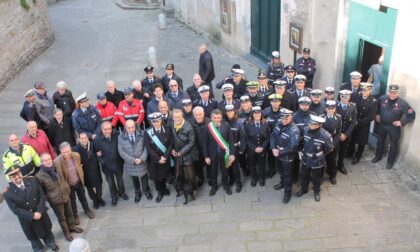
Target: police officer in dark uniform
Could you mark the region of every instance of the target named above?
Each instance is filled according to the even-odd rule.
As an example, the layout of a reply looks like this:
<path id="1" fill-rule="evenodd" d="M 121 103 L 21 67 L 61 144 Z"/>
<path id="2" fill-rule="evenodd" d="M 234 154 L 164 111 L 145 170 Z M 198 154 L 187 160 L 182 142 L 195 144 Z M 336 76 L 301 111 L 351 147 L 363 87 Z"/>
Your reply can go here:
<path id="1" fill-rule="evenodd" d="M 261 107 L 255 105 L 252 109 L 252 119 L 247 122 L 244 127 L 245 132 L 245 136 L 247 148 L 247 159 L 250 167 L 251 175 L 251 186 L 255 187 L 258 180 L 260 186 L 265 186 L 265 179 L 266 175 L 265 168 L 265 163 L 267 150 L 269 146 L 270 134 L 269 125 L 262 116 Z"/>
<path id="2" fill-rule="evenodd" d="M 161 84 L 163 85 L 165 93 L 169 91 L 169 82 L 174 79 L 175 80 L 176 80 L 178 84 L 180 89 L 183 89 L 183 81 L 179 76 L 174 73 L 174 64 L 167 64 L 166 67 L 166 73 L 161 79 Z"/>
<path id="3" fill-rule="evenodd" d="M 348 155 L 354 158 L 351 163 L 353 166 L 359 162 L 364 150 L 365 146 L 368 142 L 369 135 L 371 122 L 373 121 L 377 112 L 378 105 L 377 104 L 377 99 L 371 95 L 371 92 L 373 84 L 369 83 L 361 83 L 361 87 L 362 89 L 361 94 L 358 98 L 356 102 L 357 110 L 357 124 L 354 129 L 348 148 Z M 353 157 L 355 151 L 355 144 L 359 145 L 357 151 Z"/>
<path id="4" fill-rule="evenodd" d="M 241 103 L 240 101 L 234 99 L 233 94 L 234 86 L 228 82 L 221 87 L 223 94 L 223 100 L 218 102 L 217 107 L 218 109 L 222 111 L 222 112 L 225 117 L 225 106 L 228 105 L 234 105 L 236 111 L 238 111 L 240 109 Z"/>
<path id="5" fill-rule="evenodd" d="M 320 186 L 322 181 L 323 169 L 325 165 L 325 157 L 332 151 L 333 147 L 332 138 L 328 131 L 322 128 L 321 124 L 325 123 L 325 118 L 313 115 L 311 115 L 311 119 L 308 126 L 304 128 L 303 139 L 304 143 L 302 155 L 302 160 L 303 164 L 301 174 L 301 188 L 294 196 L 299 197 L 308 192 L 308 188 L 310 177 L 312 181 L 315 201 L 320 201 Z"/>
<path id="6" fill-rule="evenodd" d="M 293 120 L 296 125 L 299 129 L 301 136 L 301 140 L 302 138 L 303 130 L 308 124 L 310 120 L 310 115 L 313 113 L 308 109 L 310 108 L 311 100 L 308 96 L 304 96 L 299 99 L 299 108 L 293 115 Z M 292 174 L 293 178 L 294 183 L 298 180 L 300 164 L 300 159 L 298 153 L 296 153 L 294 163 L 293 172 Z M 303 142 L 302 141 L 298 149 L 300 151 L 301 151 L 303 146 Z"/>
<path id="7" fill-rule="evenodd" d="M 310 92 L 311 93 L 311 97 L 312 102 L 310 106 L 310 111 L 319 116 L 320 115 L 325 113 L 325 106 L 322 104 L 321 99 L 323 98 L 321 98 L 323 91 L 318 89 L 315 89 Z"/>
<path id="8" fill-rule="evenodd" d="M 298 75 L 302 74 L 306 76 L 306 86 L 311 89 L 313 85 L 312 85 L 315 73 L 316 73 L 316 63 L 315 59 L 311 58 L 310 55 L 311 52 L 309 48 L 304 48 L 303 51 L 303 56 L 297 59 L 295 65 L 296 71 Z"/>
<path id="9" fill-rule="evenodd" d="M 287 91 L 293 96 L 295 101 L 297 102 L 296 107 L 298 107 L 298 100 L 302 97 L 307 96 L 305 97 L 310 97 L 310 94 L 311 90 L 312 89 L 304 87 L 306 86 L 305 81 L 306 83 L 306 77 L 303 75 L 300 74 L 295 76 L 295 87 Z"/>
<path id="10" fill-rule="evenodd" d="M 270 132 L 272 132 L 276 126 L 282 116 L 281 109 L 280 104 L 281 106 L 281 100 L 282 96 L 278 94 L 272 94 L 267 98 L 269 98 L 271 105 L 272 106 L 266 107 L 263 111 L 263 115 L 266 119 L 269 124 Z M 267 152 L 268 158 L 268 169 L 267 178 L 271 178 L 275 175 L 276 171 L 275 164 L 275 159 L 272 152 Z"/>
<path id="11" fill-rule="evenodd" d="M 224 84 L 227 83 L 233 83 L 233 78 L 234 74 L 237 69 L 241 69 L 241 66 L 239 64 L 236 64 L 232 65 L 231 71 L 228 75 L 218 82 L 216 83 L 216 87 L 217 89 L 221 89 Z"/>
<path id="12" fill-rule="evenodd" d="M 356 102 L 361 91 L 361 86 L 360 86 L 362 75 L 362 74 L 356 71 L 354 71 L 350 73 L 350 79 L 351 83 L 346 83 L 340 87 L 340 90 L 350 90 L 352 93 L 350 98 L 350 102 Z"/>
<path id="13" fill-rule="evenodd" d="M 266 70 L 266 74 L 268 78 L 272 81 L 274 81 L 283 77 L 284 73 L 284 64 L 281 62 L 280 55 L 279 51 L 273 51 L 272 54 L 272 59 L 269 63 L 268 61 L 268 66 Z"/>
<path id="14" fill-rule="evenodd" d="M 295 82 L 294 78 L 296 74 L 295 66 L 289 65 L 284 68 L 286 75 L 280 79 L 286 81 L 286 90 L 288 90 L 295 87 Z"/>
<path id="15" fill-rule="evenodd" d="M 279 190 L 284 187 L 284 192 L 283 203 L 288 203 L 291 197 L 291 193 L 293 184 L 292 174 L 293 166 L 293 162 L 295 158 L 296 152 L 300 143 L 300 135 L 299 128 L 293 123 L 293 119 L 292 117 L 293 111 L 286 109 L 282 108 L 280 111 L 282 116 L 281 121 L 274 129 L 270 137 L 270 145 L 272 152 L 273 156 L 277 159 L 276 167 L 281 177 L 280 183 L 275 185 L 274 188 L 275 190 Z"/>
<path id="16" fill-rule="evenodd" d="M 325 97 L 324 95 L 324 99 L 322 99 L 322 103 L 324 104 L 325 107 L 327 101 L 330 100 L 335 100 L 335 96 L 334 98 L 335 92 L 335 88 L 333 87 L 326 87 L 324 91 Z"/>
<path id="17" fill-rule="evenodd" d="M 297 107 L 296 106 L 297 102 L 294 95 L 286 90 L 286 85 L 287 85 L 286 81 L 282 80 L 277 80 L 273 82 L 274 86 L 274 94 L 277 94 L 282 96 L 281 103 L 282 108 L 285 108 L 294 111 L 296 111 Z M 266 104 L 270 103 L 268 99 L 266 99 Z"/>
<path id="18" fill-rule="evenodd" d="M 258 106 L 262 107 L 264 102 L 264 98 L 258 91 L 258 82 L 254 81 L 250 81 L 246 83 L 248 93 L 247 94 L 251 100 L 252 106 Z"/>
<path id="19" fill-rule="evenodd" d="M 234 88 L 234 99 L 239 99 L 241 96 L 246 94 L 247 93 L 247 89 L 246 83 L 248 82 L 244 77 L 245 72 L 241 69 L 233 69 L 232 71 L 234 72 L 233 75 L 232 79 L 228 79 L 225 83 L 228 83 L 233 84 Z"/>
<path id="20" fill-rule="evenodd" d="M 415 112 L 405 100 L 399 97 L 399 90 L 400 88 L 398 84 L 391 84 L 388 88 L 388 95 L 384 95 L 378 99 L 378 111 L 376 116 L 376 120 L 379 124 L 377 148 L 376 151 L 375 156 L 372 160 L 372 164 L 380 161 L 384 152 L 386 136 L 389 135 L 389 151 L 386 169 L 391 169 L 395 163 L 398 152 L 398 144 L 401 132 L 401 128 L 407 124 L 414 121 L 415 117 Z"/>
<path id="21" fill-rule="evenodd" d="M 322 127 L 330 133 L 332 137 L 333 143 L 333 148 L 331 152 L 326 155 L 326 171 L 330 178 L 331 184 L 336 184 L 337 164 L 336 160 L 337 156 L 337 150 L 339 143 L 339 138 L 341 134 L 342 130 L 342 120 L 340 115 L 336 113 L 336 106 L 337 104 L 335 100 L 329 100 L 325 102 L 326 108 L 326 112 L 324 116 L 326 120 Z"/>
<path id="22" fill-rule="evenodd" d="M 12 166 L 5 171 L 5 175 L 10 178 L 9 186 L 3 194 L 6 201 L 10 209 L 18 218 L 23 231 L 27 239 L 31 242 L 32 248 L 35 252 L 39 252 L 44 251 L 44 245 L 40 239 L 43 239 L 45 244 L 54 251 L 59 251 L 59 247 L 55 244 L 55 238 L 51 230 L 52 224 L 47 211 L 46 202 L 46 197 L 41 186 L 35 177 L 23 177 L 19 167 L 17 166 Z"/>
<path id="23" fill-rule="evenodd" d="M 269 84 L 268 77 L 267 79 L 266 73 L 262 72 L 259 72 L 257 76 L 258 80 L 258 92 L 263 98 L 267 97 L 274 92 L 273 86 Z"/>
<path id="24" fill-rule="evenodd" d="M 238 112 L 238 116 L 241 123 L 245 125 L 246 121 L 247 121 L 251 118 L 252 112 L 252 104 L 249 96 L 248 95 L 244 95 L 240 97 L 241 105 L 240 109 Z"/>
<path id="25" fill-rule="evenodd" d="M 21 118 L 28 122 L 31 121 L 35 121 L 37 124 L 38 128 L 42 129 L 46 129 L 45 128 L 41 119 L 35 103 L 36 98 L 35 94 L 35 90 L 31 89 L 25 93 L 24 97 L 26 100 L 23 105 L 23 107 L 20 113 Z"/>
<path id="26" fill-rule="evenodd" d="M 217 108 L 217 101 L 212 98 L 210 98 L 210 87 L 207 85 L 203 85 L 198 88 L 198 92 L 199 92 L 201 98 L 200 100 L 196 100 L 193 104 L 194 107 L 199 106 L 203 107 L 206 117 L 210 117 L 211 113 L 211 111 Z"/>
<path id="27" fill-rule="evenodd" d="M 94 140 L 99 132 L 102 122 L 101 117 L 97 109 L 93 106 L 89 104 L 89 100 L 87 96 L 86 91 L 80 95 L 80 96 L 76 98 L 76 102 L 79 104 L 79 108 L 74 111 L 72 115 L 72 124 L 76 134 L 83 132 L 87 133 L 89 139 Z"/>
<path id="28" fill-rule="evenodd" d="M 342 121 L 342 131 L 339 140 L 340 140 L 338 150 L 337 170 L 344 174 L 347 174 L 347 170 L 344 165 L 344 158 L 347 151 L 348 144 L 352 133 L 357 123 L 357 109 L 356 104 L 349 101 L 353 91 L 347 90 L 340 90 L 340 96 L 341 100 L 337 107 L 337 114 L 341 115 Z"/>
<path id="29" fill-rule="evenodd" d="M 154 75 L 154 71 L 153 73 L 154 68 L 151 66 L 146 66 L 144 69 L 146 76 L 141 82 L 143 89 L 144 92 L 149 94 L 149 97 L 146 98 L 148 98 L 152 96 L 153 92 L 152 93 L 152 88 L 155 84 L 160 83 L 161 83 L 161 79 L 158 76 Z M 164 90 L 165 92 L 165 88 L 164 86 Z"/>

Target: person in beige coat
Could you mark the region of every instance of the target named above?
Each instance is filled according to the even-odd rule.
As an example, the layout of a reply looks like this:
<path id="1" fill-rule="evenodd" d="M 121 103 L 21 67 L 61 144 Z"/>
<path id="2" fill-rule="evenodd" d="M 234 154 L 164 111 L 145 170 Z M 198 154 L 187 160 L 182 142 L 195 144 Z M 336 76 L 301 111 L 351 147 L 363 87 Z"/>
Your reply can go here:
<path id="1" fill-rule="evenodd" d="M 54 164 L 59 172 L 63 174 L 63 178 L 69 184 L 70 188 L 70 197 L 76 225 L 80 224 L 76 201 L 76 193 L 83 208 L 86 215 L 91 219 L 95 218 L 93 211 L 89 207 L 84 186 L 84 175 L 82 167 L 80 155 L 77 153 L 72 151 L 70 144 L 67 142 L 62 142 L 59 147 L 60 151 L 60 155 L 54 160 Z"/>
<path id="2" fill-rule="evenodd" d="M 75 226 L 74 221 L 74 216 L 71 205 L 70 198 L 70 188 L 67 182 L 63 178 L 62 173 L 57 171 L 53 163 L 52 157 L 49 153 L 45 153 L 41 155 L 42 165 L 39 172 L 36 175 L 36 177 L 40 183 L 41 186 L 51 207 L 56 215 L 61 228 L 64 234 L 64 236 L 68 241 L 72 241 L 73 239 L 71 232 L 82 233 L 83 229 Z"/>

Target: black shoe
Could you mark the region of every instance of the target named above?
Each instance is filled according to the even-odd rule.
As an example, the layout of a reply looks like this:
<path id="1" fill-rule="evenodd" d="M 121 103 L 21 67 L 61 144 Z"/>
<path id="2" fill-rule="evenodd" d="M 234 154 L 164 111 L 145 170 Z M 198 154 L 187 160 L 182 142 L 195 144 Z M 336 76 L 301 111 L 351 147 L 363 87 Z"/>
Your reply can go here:
<path id="1" fill-rule="evenodd" d="M 262 187 L 265 186 L 265 179 L 263 179 L 259 181 L 259 185 Z"/>
<path id="2" fill-rule="evenodd" d="M 274 185 L 273 189 L 275 190 L 279 190 L 285 187 L 284 186 L 281 182 L 279 183 L 275 185 Z"/>
<path id="3" fill-rule="evenodd" d="M 228 185 L 231 186 L 233 186 L 234 182 L 234 180 L 233 179 L 229 179 Z"/>
<path id="4" fill-rule="evenodd" d="M 99 205 L 102 207 L 103 207 L 107 204 L 105 202 L 101 197 L 98 201 Z"/>
<path id="5" fill-rule="evenodd" d="M 353 165 L 357 164 L 358 162 L 359 164 L 360 158 L 361 157 L 354 157 L 351 163 Z"/>
<path id="6" fill-rule="evenodd" d="M 128 200 L 129 198 L 127 194 L 126 193 L 122 193 L 118 196 L 124 200 Z"/>
<path id="7" fill-rule="evenodd" d="M 232 191 L 230 186 L 228 185 L 229 186 L 224 186 L 223 188 L 227 195 L 232 195 Z"/>
<path id="8" fill-rule="evenodd" d="M 169 196 L 170 194 L 170 192 L 166 187 L 163 191 L 163 195 L 165 196 Z"/>
<path id="9" fill-rule="evenodd" d="M 318 193 L 314 193 L 314 198 L 316 202 L 319 202 L 320 200 L 320 194 Z"/>
<path id="10" fill-rule="evenodd" d="M 98 201 L 94 201 L 93 204 L 93 208 L 95 209 L 99 209 L 100 206 Z"/>
<path id="11" fill-rule="evenodd" d="M 215 195 L 217 191 L 217 187 L 216 186 L 212 186 L 214 187 L 211 187 L 211 189 L 209 193 L 209 196 L 214 196 Z"/>
<path id="12" fill-rule="evenodd" d="M 146 191 L 145 196 L 146 194 L 146 198 L 149 200 L 152 200 L 153 198 L 153 196 L 150 191 Z"/>
<path id="13" fill-rule="evenodd" d="M 375 156 L 371 161 L 372 163 L 376 163 L 380 161 L 382 158 L 383 157 Z"/>
<path id="14" fill-rule="evenodd" d="M 200 188 L 203 184 L 203 179 L 199 179 L 197 182 L 197 187 Z"/>
<path id="15" fill-rule="evenodd" d="M 336 185 L 337 183 L 336 178 L 335 177 L 331 177 L 330 180 L 331 184 Z"/>
<path id="16" fill-rule="evenodd" d="M 212 185 L 211 180 L 209 179 L 207 179 L 208 186 L 211 187 Z"/>
<path id="17" fill-rule="evenodd" d="M 117 197 L 113 198 L 112 197 L 111 206 L 113 206 L 113 207 L 117 205 L 117 201 L 118 201 Z"/>
<path id="18" fill-rule="evenodd" d="M 302 189 L 298 191 L 295 195 L 296 197 L 300 197 L 305 194 L 309 192 L 304 190 L 302 190 Z"/>
<path id="19" fill-rule="evenodd" d="M 135 194 L 134 202 L 136 203 L 140 202 L 141 198 L 141 193 L 140 192 Z"/>
<path id="20" fill-rule="evenodd" d="M 387 169 L 392 169 L 393 165 L 393 163 L 387 163 L 386 168 Z"/>
<path id="21" fill-rule="evenodd" d="M 242 183 L 240 182 L 239 181 L 236 185 L 235 191 L 236 193 L 240 193 L 242 189 Z"/>
<path id="22" fill-rule="evenodd" d="M 282 201 L 285 205 L 286 204 L 290 201 L 291 197 L 291 195 L 285 195 Z"/>
<path id="23" fill-rule="evenodd" d="M 346 169 L 343 164 L 339 164 L 341 165 L 337 165 L 337 170 L 341 172 L 342 174 L 346 175 L 348 173 Z"/>
<path id="24" fill-rule="evenodd" d="M 251 174 L 250 173 L 249 169 L 243 169 L 243 174 L 246 178 L 247 177 Z"/>
<path id="25" fill-rule="evenodd" d="M 55 244 L 51 246 L 47 246 L 53 251 L 59 251 L 59 249 L 58 245 Z"/>
<path id="26" fill-rule="evenodd" d="M 254 178 L 252 178 L 251 182 L 251 186 L 254 187 L 256 186 L 257 182 L 258 181 Z"/>
<path id="27" fill-rule="evenodd" d="M 161 202 L 164 195 L 162 193 L 158 193 L 158 195 L 156 199 L 156 203 L 160 203 Z"/>
<path id="28" fill-rule="evenodd" d="M 95 217 L 95 215 L 92 210 L 88 209 L 87 209 L 84 211 L 86 215 L 89 219 L 94 219 Z"/>
<path id="29" fill-rule="evenodd" d="M 272 171 L 271 169 L 267 175 L 268 178 L 273 178 L 276 173 L 276 170 L 273 169 Z"/>

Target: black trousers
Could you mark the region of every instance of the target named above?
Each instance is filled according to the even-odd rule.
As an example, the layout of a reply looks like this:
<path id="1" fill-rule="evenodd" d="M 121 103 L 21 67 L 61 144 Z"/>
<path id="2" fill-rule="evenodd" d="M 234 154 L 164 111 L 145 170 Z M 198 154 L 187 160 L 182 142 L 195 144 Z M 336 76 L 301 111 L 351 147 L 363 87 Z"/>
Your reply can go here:
<path id="1" fill-rule="evenodd" d="M 349 156 L 353 156 L 353 155 L 358 158 L 362 158 L 361 157 L 363 153 L 365 148 L 365 144 L 357 144 L 357 152 L 356 149 L 356 145 L 357 131 L 356 134 L 352 134 L 352 136 L 350 140 L 349 141 L 347 148 L 347 153 Z"/>
<path id="2" fill-rule="evenodd" d="M 140 179 L 138 176 L 131 176 L 132 181 L 134 186 L 134 190 L 136 194 L 141 193 L 140 188 L 140 182 L 141 184 L 141 190 L 144 192 L 150 192 L 150 189 L 148 183 L 148 174 L 144 174 Z"/>
<path id="3" fill-rule="evenodd" d="M 330 153 L 326 155 L 326 172 L 329 176 L 331 178 L 336 177 L 337 171 L 337 164 L 336 160 L 337 156 L 337 148 L 334 148 Z"/>
<path id="4" fill-rule="evenodd" d="M 378 132 L 378 136 L 377 147 L 376 151 L 375 156 L 380 157 L 384 154 L 385 146 L 385 142 L 388 135 L 389 137 L 389 149 L 388 158 L 387 162 L 390 164 L 394 164 L 395 161 L 398 154 L 398 147 L 401 131 L 400 127 L 388 126 L 379 125 Z"/>
<path id="5" fill-rule="evenodd" d="M 262 181 L 265 181 L 266 174 L 265 169 L 266 152 L 258 153 L 257 153 L 253 150 L 249 150 L 247 154 L 248 162 L 250 167 L 251 177 L 254 179 L 258 179 Z"/>
<path id="6" fill-rule="evenodd" d="M 232 184 L 233 180 L 236 184 L 240 184 L 241 182 L 241 177 L 239 165 L 238 161 L 235 160 L 233 164 L 228 169 L 228 174 L 229 180 Z"/>
<path id="7" fill-rule="evenodd" d="M 273 175 L 275 174 L 277 169 L 275 168 L 277 167 L 276 164 L 276 159 L 272 153 L 271 149 L 269 152 L 268 150 L 267 157 L 268 165 L 267 174 L 271 175 L 272 173 Z"/>
<path id="8" fill-rule="evenodd" d="M 54 212 L 57 217 L 57 219 L 62 230 L 64 234 L 68 233 L 73 229 L 75 225 L 74 220 L 74 216 L 71 203 L 69 200 L 68 202 L 59 204 L 50 204 L 50 205 Z"/>
<path id="9" fill-rule="evenodd" d="M 319 168 L 313 169 L 304 165 L 303 164 L 301 171 L 301 190 L 304 191 L 308 191 L 308 188 L 310 179 L 311 179 L 313 186 L 313 190 L 315 193 L 319 193 L 320 191 L 321 180 L 322 180 L 323 167 Z"/>
<path id="10" fill-rule="evenodd" d="M 299 155 L 300 154 L 296 153 L 295 158 L 293 162 L 292 177 L 292 179 L 295 183 L 298 180 L 299 176 L 300 164 L 301 162 L 299 158 Z"/>
<path id="11" fill-rule="evenodd" d="M 240 168 L 242 168 L 244 175 L 248 176 L 250 172 L 249 164 L 247 160 L 247 156 L 245 151 L 243 154 L 238 154 L 237 157 L 239 162 Z"/>
<path id="12" fill-rule="evenodd" d="M 47 231 L 46 229 L 46 233 L 45 237 L 42 237 L 42 239 L 46 245 L 46 246 L 50 247 L 54 247 L 55 245 L 55 238 L 50 228 Z M 43 251 L 43 248 L 44 246 L 39 238 L 34 239 L 30 240 L 32 248 L 35 251 Z"/>
<path id="13" fill-rule="evenodd" d="M 94 187 L 92 186 L 86 186 L 87 191 L 90 199 L 94 202 L 98 202 L 102 197 L 102 185 L 99 185 Z"/>
<path id="14" fill-rule="evenodd" d="M 222 184 L 223 186 L 227 186 L 228 184 L 228 173 L 226 167 L 225 169 L 224 153 L 218 152 L 216 158 L 212 159 L 211 164 L 211 181 L 212 187 L 216 187 L 218 186 L 218 182 L 217 178 L 218 176 L 218 172 L 220 169 L 222 180 Z"/>
<path id="15" fill-rule="evenodd" d="M 89 208 L 85 192 L 85 189 L 81 182 L 80 181 L 75 185 L 71 185 L 70 188 L 70 194 L 71 204 L 73 212 L 74 215 L 78 214 L 76 199 L 76 193 L 84 211 L 87 211 Z"/>
<path id="16" fill-rule="evenodd" d="M 344 161 L 344 158 L 347 152 L 347 149 L 350 138 L 350 136 L 343 141 L 339 141 L 338 148 L 338 156 L 337 165 L 343 165 Z"/>
<path id="17" fill-rule="evenodd" d="M 293 181 L 293 174 L 292 176 L 293 170 L 293 161 L 289 162 L 282 161 L 276 158 L 275 162 L 278 173 L 279 172 L 281 180 L 280 182 L 284 187 L 284 193 L 285 197 L 286 195 L 290 196 L 292 191 Z"/>
<path id="18" fill-rule="evenodd" d="M 117 198 L 119 194 L 121 194 L 125 193 L 124 181 L 123 180 L 123 173 L 121 172 L 117 172 L 111 175 L 109 174 L 106 174 L 106 179 L 109 186 L 110 192 L 111 194 L 111 198 Z"/>
<path id="19" fill-rule="evenodd" d="M 209 182 L 211 179 L 211 171 L 210 166 L 209 166 L 205 163 L 203 155 L 202 157 L 200 154 L 198 160 L 194 162 L 194 166 L 196 170 L 196 173 L 198 177 L 201 181 L 204 181 L 204 170 L 206 170 L 206 177 Z"/>
<path id="20" fill-rule="evenodd" d="M 163 180 L 154 180 L 156 191 L 157 189 L 158 193 L 163 194 L 166 189 L 167 191 L 166 184 L 166 179 L 161 179 Z"/>

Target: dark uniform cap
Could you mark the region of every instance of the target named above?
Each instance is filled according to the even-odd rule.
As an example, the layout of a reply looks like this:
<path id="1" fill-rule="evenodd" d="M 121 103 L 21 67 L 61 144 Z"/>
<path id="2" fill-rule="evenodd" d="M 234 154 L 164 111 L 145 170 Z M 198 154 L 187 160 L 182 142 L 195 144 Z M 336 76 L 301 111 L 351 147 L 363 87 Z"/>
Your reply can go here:
<path id="1" fill-rule="evenodd" d="M 258 79 L 266 79 L 267 78 L 266 73 L 262 72 L 259 72 L 257 76 Z"/>
<path id="2" fill-rule="evenodd" d="M 298 103 L 300 104 L 302 103 L 311 104 L 312 102 L 310 98 L 306 96 L 302 96 L 304 97 L 299 98 Z"/>
<path id="3" fill-rule="evenodd" d="M 151 71 L 153 71 L 154 68 L 151 66 L 146 66 L 144 69 L 145 72 L 147 73 Z"/>
<path id="4" fill-rule="evenodd" d="M 159 112 L 156 112 L 152 113 L 148 115 L 148 119 L 151 119 L 149 120 L 154 121 L 162 118 L 162 114 Z"/>
<path id="5" fill-rule="evenodd" d="M 325 122 L 326 120 L 325 118 L 311 114 L 310 117 L 309 125 L 310 124 L 317 124 L 319 125 Z"/>
<path id="6" fill-rule="evenodd" d="M 281 101 L 282 97 L 282 95 L 278 94 L 270 94 L 268 97 L 269 100 L 274 101 L 272 100 L 277 100 Z"/>
<path id="7" fill-rule="evenodd" d="M 210 90 L 210 87 L 207 85 L 203 85 L 198 88 L 198 92 L 201 93 L 206 92 Z"/>
<path id="8" fill-rule="evenodd" d="M 287 72 L 295 72 L 296 71 L 294 66 L 290 65 L 287 66 L 283 69 Z"/>
<path id="9" fill-rule="evenodd" d="M 225 104 L 225 110 L 228 111 L 235 110 L 235 106 L 231 104 L 227 104 L 226 106 Z"/>
<path id="10" fill-rule="evenodd" d="M 261 107 L 259 106 L 253 106 L 252 109 L 253 112 L 261 112 Z"/>
<path id="11" fill-rule="evenodd" d="M 319 89 L 315 89 L 310 92 L 312 96 L 321 96 L 323 93 L 323 91 Z"/>
<path id="12" fill-rule="evenodd" d="M 99 92 L 97 95 L 97 99 L 100 100 L 106 99 L 106 96 L 104 92 Z"/>
<path id="13" fill-rule="evenodd" d="M 295 81 L 306 81 L 306 76 L 305 75 L 299 74 L 300 75 L 296 75 L 294 78 Z"/>
<path id="14" fill-rule="evenodd" d="M 19 166 L 13 165 L 12 166 L 5 170 L 5 175 L 8 176 L 9 176 L 21 171 Z"/>
<path id="15" fill-rule="evenodd" d="M 166 67 L 167 70 L 174 70 L 174 64 L 167 64 Z"/>
<path id="16" fill-rule="evenodd" d="M 293 111 L 289 110 L 285 108 L 281 108 L 283 109 L 280 109 L 281 116 L 283 117 L 287 117 L 293 114 Z"/>
<path id="17" fill-rule="evenodd" d="M 193 104 L 192 103 L 191 99 L 187 98 L 189 99 L 183 99 L 182 101 L 182 105 L 185 106 Z"/>
<path id="18" fill-rule="evenodd" d="M 336 107 L 336 103 L 337 104 L 335 100 L 327 100 L 325 104 L 326 104 L 327 107 Z"/>
<path id="19" fill-rule="evenodd" d="M 89 100 L 87 96 L 87 94 L 88 93 L 84 92 L 82 94 L 75 99 L 77 103 L 78 103 L 82 102 L 87 101 Z"/>
<path id="20" fill-rule="evenodd" d="M 24 98 L 29 97 L 35 96 L 35 91 L 36 90 L 30 89 L 25 93 Z"/>
<path id="21" fill-rule="evenodd" d="M 334 94 L 335 92 L 335 91 L 334 87 L 326 87 L 325 89 L 325 93 L 330 94 Z"/>
<path id="22" fill-rule="evenodd" d="M 388 87 L 388 91 L 391 92 L 395 92 L 399 91 L 400 87 L 398 84 L 390 84 Z"/>
<path id="23" fill-rule="evenodd" d="M 310 48 L 303 48 L 303 53 L 308 53 L 308 55 L 311 51 Z"/>
<path id="24" fill-rule="evenodd" d="M 246 83 L 247 88 L 257 87 L 258 86 L 258 82 L 254 81 L 250 81 Z"/>
<path id="25" fill-rule="evenodd" d="M 248 95 L 244 95 L 240 97 L 241 102 L 250 101 L 250 97 Z"/>
<path id="26" fill-rule="evenodd" d="M 126 87 L 124 90 L 124 95 L 127 95 L 133 93 L 133 89 L 130 87 Z"/>
<path id="27" fill-rule="evenodd" d="M 45 89 L 46 87 L 44 83 L 42 82 L 37 82 L 34 84 L 34 88 L 37 89 Z"/>
<path id="28" fill-rule="evenodd" d="M 275 88 L 277 86 L 286 86 L 287 84 L 287 82 L 283 80 L 276 80 L 275 82 L 274 80 L 274 84 Z"/>

